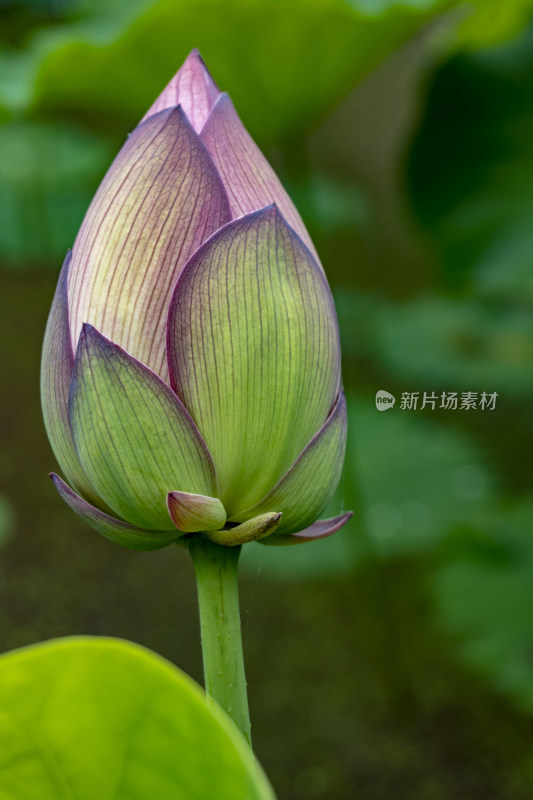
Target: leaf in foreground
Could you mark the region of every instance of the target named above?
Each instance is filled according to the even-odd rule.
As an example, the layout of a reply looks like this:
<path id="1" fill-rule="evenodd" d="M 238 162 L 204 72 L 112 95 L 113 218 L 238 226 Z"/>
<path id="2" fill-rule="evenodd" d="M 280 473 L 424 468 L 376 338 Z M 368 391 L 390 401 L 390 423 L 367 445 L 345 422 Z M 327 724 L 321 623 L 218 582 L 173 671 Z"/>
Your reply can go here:
<path id="1" fill-rule="evenodd" d="M 79 800 L 245 800 L 273 800 L 274 796 L 245 741 L 225 714 L 206 698 L 194 682 L 167 661 L 141 647 L 122 640 L 86 637 L 61 639 L 12 652 L 0 657 L 0 800 L 50 800 L 63 797 Z"/>

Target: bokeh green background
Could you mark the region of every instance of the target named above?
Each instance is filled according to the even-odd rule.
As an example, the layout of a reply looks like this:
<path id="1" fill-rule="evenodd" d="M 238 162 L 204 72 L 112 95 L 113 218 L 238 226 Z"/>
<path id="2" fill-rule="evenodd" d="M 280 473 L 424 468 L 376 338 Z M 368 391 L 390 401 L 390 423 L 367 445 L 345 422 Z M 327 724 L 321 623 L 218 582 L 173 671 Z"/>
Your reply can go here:
<path id="1" fill-rule="evenodd" d="M 59 635 L 76 633 L 121 636 L 153 648 L 202 680 L 192 567 L 178 547 L 142 555 L 117 548 L 82 526 L 57 497 L 46 475 L 55 465 L 41 422 L 38 392 L 39 347 L 61 260 L 113 155 L 191 48 L 198 45 L 220 86 L 231 93 L 243 119 L 287 185 L 311 230 L 335 293 L 341 326 L 350 427 L 346 471 L 333 508 L 355 508 L 351 525 L 331 539 L 305 547 L 274 549 L 250 544 L 243 560 L 242 611 L 256 751 L 282 800 L 529 800 L 533 795 L 533 501 L 530 463 L 533 441 L 533 7 L 531 0 L 456 2 L 441 0 L 151 0 L 3 0 L 0 39 L 0 350 L 2 369 L 0 405 L 0 650 L 6 650 Z M 402 392 L 498 392 L 495 411 L 400 410 L 399 399 Z M 398 397 L 394 409 L 378 413 L 373 399 L 380 388 Z"/>

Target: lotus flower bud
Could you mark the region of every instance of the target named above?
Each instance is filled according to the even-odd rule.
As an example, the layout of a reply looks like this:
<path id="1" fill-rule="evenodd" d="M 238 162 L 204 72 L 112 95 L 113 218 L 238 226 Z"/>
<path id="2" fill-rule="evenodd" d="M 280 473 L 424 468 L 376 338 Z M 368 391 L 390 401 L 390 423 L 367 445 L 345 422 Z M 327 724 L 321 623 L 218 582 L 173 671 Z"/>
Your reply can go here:
<path id="1" fill-rule="evenodd" d="M 197 531 L 231 547 L 255 539 L 271 543 L 294 543 L 329 535 L 351 515 L 316 522 L 334 492 L 342 469 L 346 435 L 346 406 L 341 388 L 338 325 L 329 287 L 304 224 L 276 176 L 241 123 L 227 94 L 219 91 L 198 53 L 194 51 L 124 144 L 98 190 L 62 268 L 45 335 L 42 364 L 42 405 L 49 439 L 69 485 L 56 475 L 51 475 L 61 496 L 84 520 L 110 539 L 134 549 L 155 549 Z"/>

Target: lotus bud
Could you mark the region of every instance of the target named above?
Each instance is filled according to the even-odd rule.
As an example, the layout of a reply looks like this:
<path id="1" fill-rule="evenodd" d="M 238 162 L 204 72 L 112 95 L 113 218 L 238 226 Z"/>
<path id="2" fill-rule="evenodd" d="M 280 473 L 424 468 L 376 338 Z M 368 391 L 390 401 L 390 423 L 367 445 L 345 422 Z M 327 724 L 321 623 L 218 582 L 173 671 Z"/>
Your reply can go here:
<path id="1" fill-rule="evenodd" d="M 243 126 L 228 96 L 218 88 L 195 50 L 123 145 L 98 190 L 62 268 L 45 335 L 41 379 L 43 413 L 50 442 L 69 485 L 54 473 L 53 482 L 65 502 L 100 534 L 133 549 L 156 549 L 185 536 L 201 532 L 218 543 L 233 546 L 255 540 L 271 543 L 295 543 L 325 536 L 339 528 L 351 514 L 317 522 L 340 480 L 346 439 L 346 406 L 341 387 L 338 325 L 330 290 L 305 226 L 279 180 Z"/>

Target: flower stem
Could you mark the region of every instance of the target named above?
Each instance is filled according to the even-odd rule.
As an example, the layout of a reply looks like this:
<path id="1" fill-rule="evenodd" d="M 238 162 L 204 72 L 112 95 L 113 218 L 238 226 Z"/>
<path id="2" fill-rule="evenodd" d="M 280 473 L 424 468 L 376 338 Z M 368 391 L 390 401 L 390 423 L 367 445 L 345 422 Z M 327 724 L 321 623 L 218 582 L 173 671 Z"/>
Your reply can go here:
<path id="1" fill-rule="evenodd" d="M 207 694 L 215 700 L 233 720 L 251 745 L 251 732 L 242 645 L 238 588 L 238 561 L 241 548 L 217 545 L 201 534 L 190 538 L 189 548 L 195 568 L 199 603 L 205 686 Z"/>

